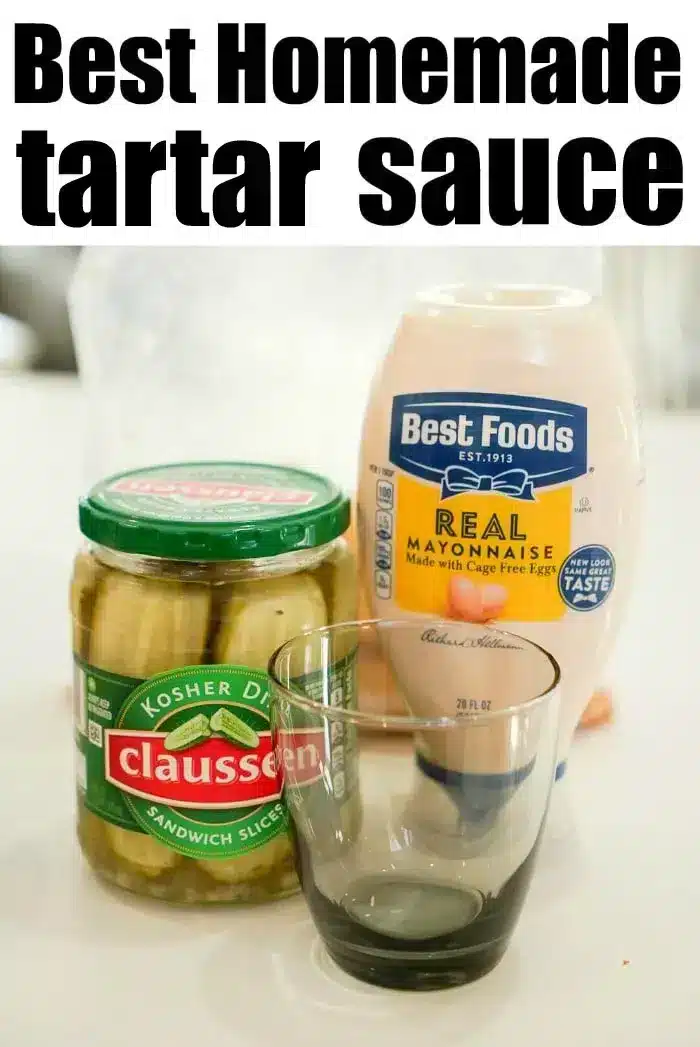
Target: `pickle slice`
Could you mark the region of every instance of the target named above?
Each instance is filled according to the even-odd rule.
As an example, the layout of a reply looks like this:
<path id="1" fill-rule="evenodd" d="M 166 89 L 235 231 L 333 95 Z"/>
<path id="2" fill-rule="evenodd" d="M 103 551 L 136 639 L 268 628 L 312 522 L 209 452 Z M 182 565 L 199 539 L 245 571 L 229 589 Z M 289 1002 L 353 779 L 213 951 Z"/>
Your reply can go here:
<path id="1" fill-rule="evenodd" d="M 80 553 L 75 560 L 70 589 L 70 601 L 73 630 L 73 653 L 85 658 L 88 654 L 91 620 L 99 581 L 106 571 L 90 553 Z"/>
<path id="2" fill-rule="evenodd" d="M 312 573 L 322 589 L 327 609 L 329 624 L 353 622 L 358 618 L 358 579 L 357 568 L 354 557 L 347 547 L 339 546 Z"/>
<path id="3" fill-rule="evenodd" d="M 88 662 L 109 672 L 141 679 L 185 665 L 199 664 L 203 660 L 210 609 L 210 592 L 207 587 L 192 583 L 183 584 L 124 574 L 118 571 L 106 572 L 98 588 L 92 619 L 92 630 Z"/>
<path id="4" fill-rule="evenodd" d="M 181 856 L 149 835 L 142 833 L 123 829 L 105 821 L 105 831 L 113 852 L 140 873 L 150 878 L 157 877 L 174 866 L 181 860 Z"/>
<path id="5" fill-rule="evenodd" d="M 171 752 L 179 752 L 193 747 L 211 736 L 208 718 L 203 714 L 198 714 L 172 730 L 164 740 L 164 748 Z"/>
<path id="6" fill-rule="evenodd" d="M 314 575 L 322 588 L 328 612 L 328 624 L 351 623 L 357 621 L 359 612 L 357 566 L 353 555 L 346 545 L 341 545 L 315 569 Z M 338 661 L 353 653 L 360 639 L 359 631 L 349 628 L 330 633 L 328 655 L 332 661 Z"/>
<path id="7" fill-rule="evenodd" d="M 327 625 L 327 614 L 322 592 L 317 582 L 306 573 L 237 583 L 232 588 L 231 595 L 221 612 L 222 622 L 213 643 L 214 661 L 221 664 L 233 664 L 266 671 L 270 656 L 279 646 L 299 633 Z"/>
<path id="8" fill-rule="evenodd" d="M 231 885 L 252 882 L 263 877 L 292 857 L 292 846 L 289 838 L 285 833 L 277 836 L 265 844 L 245 854 L 227 859 L 197 859 L 198 866 L 207 872 L 211 878 L 218 882 Z"/>
<path id="9" fill-rule="evenodd" d="M 243 721 L 231 711 L 224 708 L 221 708 L 214 713 L 209 722 L 211 730 L 223 735 L 232 743 L 252 749 L 258 748 L 259 738 L 255 730 Z"/>

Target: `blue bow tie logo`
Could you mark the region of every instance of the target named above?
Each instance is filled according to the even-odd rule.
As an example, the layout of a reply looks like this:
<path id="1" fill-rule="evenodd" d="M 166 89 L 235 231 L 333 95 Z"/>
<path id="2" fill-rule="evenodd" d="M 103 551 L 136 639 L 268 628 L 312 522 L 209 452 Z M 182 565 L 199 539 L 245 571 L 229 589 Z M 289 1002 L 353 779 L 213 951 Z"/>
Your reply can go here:
<path id="1" fill-rule="evenodd" d="M 521 500 L 535 500 L 533 485 L 526 470 L 522 469 L 511 469 L 494 476 L 480 475 L 470 469 L 459 466 L 450 466 L 445 470 L 441 487 L 441 499 L 444 500 L 464 492 L 497 492 Z"/>

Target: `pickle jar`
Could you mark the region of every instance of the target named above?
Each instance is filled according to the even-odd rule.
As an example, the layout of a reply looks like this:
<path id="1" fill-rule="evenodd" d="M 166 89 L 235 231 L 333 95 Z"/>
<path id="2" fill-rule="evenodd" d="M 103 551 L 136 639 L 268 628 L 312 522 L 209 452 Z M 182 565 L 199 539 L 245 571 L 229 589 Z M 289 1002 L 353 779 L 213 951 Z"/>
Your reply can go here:
<path id="1" fill-rule="evenodd" d="M 74 658 L 78 841 L 88 863 L 101 878 L 132 892 L 182 904 L 266 901 L 296 892 L 298 883 L 270 732 L 267 664 L 272 653 L 295 634 L 327 624 L 357 619 L 356 566 L 343 536 L 349 525 L 350 502 L 331 482 L 313 473 L 268 465 L 218 462 L 160 466 L 121 474 L 97 484 L 78 506 L 84 544 L 76 557 L 71 587 Z"/>

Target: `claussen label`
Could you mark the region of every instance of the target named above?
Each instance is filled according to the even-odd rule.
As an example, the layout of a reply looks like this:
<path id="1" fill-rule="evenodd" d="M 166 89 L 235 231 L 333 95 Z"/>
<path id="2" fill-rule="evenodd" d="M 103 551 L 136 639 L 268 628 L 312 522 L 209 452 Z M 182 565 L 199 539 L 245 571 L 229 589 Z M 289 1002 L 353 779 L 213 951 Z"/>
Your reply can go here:
<path id="1" fill-rule="evenodd" d="M 179 853 L 196 858 L 231 858 L 263 845 L 287 829 L 287 812 L 281 801 L 281 779 L 269 724 L 269 696 L 266 673 L 242 667 L 214 665 L 187 667 L 161 674 L 142 682 L 108 673 L 78 662 L 78 751 L 86 806 L 97 815 L 121 827 L 149 833 Z M 297 784 L 309 785 L 319 780 L 324 757 L 324 736 L 320 729 L 302 728 L 280 739 L 284 761 Z"/>

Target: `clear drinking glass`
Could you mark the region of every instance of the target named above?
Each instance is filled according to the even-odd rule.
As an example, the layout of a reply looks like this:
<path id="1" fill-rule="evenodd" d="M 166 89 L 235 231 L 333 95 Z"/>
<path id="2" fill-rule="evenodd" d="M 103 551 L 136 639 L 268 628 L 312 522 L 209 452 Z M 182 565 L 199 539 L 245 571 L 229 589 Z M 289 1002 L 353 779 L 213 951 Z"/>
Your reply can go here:
<path id="1" fill-rule="evenodd" d="M 297 868 L 311 915 L 330 955 L 345 971 L 365 981 L 397 989 L 428 990 L 457 985 L 480 978 L 501 961 L 528 891 L 553 781 L 557 739 L 559 668 L 550 654 L 527 640 L 491 627 L 431 619 L 343 624 L 302 634 L 281 647 L 271 658 L 271 723 L 295 840 Z M 358 694 L 369 695 L 372 713 L 357 710 Z M 396 707 L 398 697 L 405 711 L 399 715 L 387 711 Z"/>

